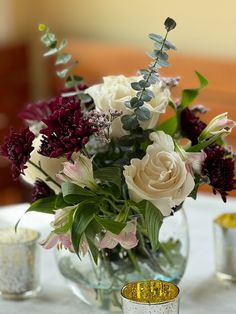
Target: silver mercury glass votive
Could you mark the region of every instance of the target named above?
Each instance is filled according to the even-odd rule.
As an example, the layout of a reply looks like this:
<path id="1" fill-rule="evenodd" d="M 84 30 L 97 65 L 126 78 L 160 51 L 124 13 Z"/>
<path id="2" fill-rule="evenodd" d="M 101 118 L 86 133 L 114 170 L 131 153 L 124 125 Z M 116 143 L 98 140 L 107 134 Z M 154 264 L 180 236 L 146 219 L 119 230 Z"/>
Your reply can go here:
<path id="1" fill-rule="evenodd" d="M 133 282 L 129 283 L 122 288 L 121 292 L 122 300 L 122 304 L 123 314 L 179 314 L 179 288 L 175 285 L 171 283 L 162 281 L 154 280 L 149 280 L 147 281 L 143 281 Z"/>
<path id="2" fill-rule="evenodd" d="M 5 229 L 0 229 L 0 294 L 3 298 L 14 299 L 24 299 L 35 295 L 40 290 L 39 281 L 39 246 L 37 242 L 39 236 L 38 232 L 30 229 L 18 228 L 17 232 L 15 232 L 14 228 L 9 228 Z"/>
<path id="3" fill-rule="evenodd" d="M 215 252 L 216 274 L 219 279 L 234 281 L 236 281 L 236 213 L 226 213 L 217 217 L 214 221 L 214 232 Z"/>

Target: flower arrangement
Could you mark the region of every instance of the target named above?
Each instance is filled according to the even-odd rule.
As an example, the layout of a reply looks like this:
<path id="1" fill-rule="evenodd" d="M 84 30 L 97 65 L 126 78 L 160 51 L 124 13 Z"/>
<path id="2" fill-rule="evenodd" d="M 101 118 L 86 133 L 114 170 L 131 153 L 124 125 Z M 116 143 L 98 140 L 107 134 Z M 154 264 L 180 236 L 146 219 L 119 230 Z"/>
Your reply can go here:
<path id="1" fill-rule="evenodd" d="M 59 42 L 54 34 L 44 25 L 40 25 L 39 29 L 43 34 L 41 40 L 48 49 L 44 56 L 56 55 L 56 64 L 62 68 L 55 73 L 65 81 L 65 89 L 61 94 L 50 100 L 28 105 L 20 115 L 28 126 L 18 131 L 13 129 L 0 148 L 0 153 L 11 161 L 14 180 L 21 176 L 33 185 L 33 201 L 28 210 L 54 214 L 51 232 L 42 244 L 46 249 L 56 245 L 67 249 L 81 257 L 89 252 L 96 263 L 101 252 L 112 250 L 125 253 L 135 267 L 135 255 L 140 247 L 147 256 L 151 250 L 156 251 L 159 246 L 158 234 L 165 216 L 173 215 L 188 196 L 196 198 L 198 189 L 201 184 L 207 184 L 226 201 L 227 193 L 235 188 L 234 167 L 235 155 L 225 142 L 225 137 L 235 125 L 234 121 L 227 119 L 227 112 L 217 116 L 207 126 L 200 118 L 200 114 L 205 113 L 205 108 L 201 106 L 189 107 L 203 88 L 207 86 L 207 81 L 200 73 L 196 72 L 200 84 L 199 88 L 183 90 L 181 100 L 176 101 L 171 98 L 171 91 L 179 82 L 179 78 L 164 78 L 159 75 L 159 68 L 168 66 L 168 50 L 177 48 L 166 38 L 176 25 L 173 19 L 167 18 L 164 24 L 166 31 L 165 37 L 154 34 L 148 35 L 154 43 L 154 50 L 149 55 L 153 60 L 147 69 L 141 69 L 136 77 L 112 76 L 103 78 L 103 83 L 89 87 L 84 84 L 82 78 L 72 74 L 74 64 L 71 55 L 65 52 L 66 41 Z M 173 109 L 173 115 L 160 123 L 158 118 L 165 115 L 167 105 Z M 181 145 L 183 138 L 188 139 Z"/>

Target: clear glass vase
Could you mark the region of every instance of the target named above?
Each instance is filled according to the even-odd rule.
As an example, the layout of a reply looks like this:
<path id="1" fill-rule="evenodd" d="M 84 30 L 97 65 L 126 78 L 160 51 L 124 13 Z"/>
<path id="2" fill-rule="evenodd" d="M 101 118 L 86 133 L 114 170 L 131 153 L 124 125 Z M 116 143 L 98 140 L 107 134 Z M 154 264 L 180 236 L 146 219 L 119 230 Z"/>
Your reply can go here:
<path id="1" fill-rule="evenodd" d="M 84 302 L 88 304 L 107 311 L 121 313 L 121 308 L 120 291 L 122 286 L 128 282 L 151 279 L 167 281 L 177 283 L 181 280 L 185 270 L 189 251 L 189 239 L 187 219 L 184 210 L 181 208 L 172 216 L 164 218 L 164 222 L 161 228 L 159 237 L 160 241 L 160 246 L 158 252 L 152 252 L 150 244 L 146 238 L 139 238 L 139 244 L 137 248 L 127 251 L 119 246 L 112 250 L 101 250 L 97 264 L 94 263 L 90 253 L 80 259 L 76 255 L 64 250 L 58 252 L 57 257 L 59 270 L 66 280 L 73 293 L 77 296 Z"/>

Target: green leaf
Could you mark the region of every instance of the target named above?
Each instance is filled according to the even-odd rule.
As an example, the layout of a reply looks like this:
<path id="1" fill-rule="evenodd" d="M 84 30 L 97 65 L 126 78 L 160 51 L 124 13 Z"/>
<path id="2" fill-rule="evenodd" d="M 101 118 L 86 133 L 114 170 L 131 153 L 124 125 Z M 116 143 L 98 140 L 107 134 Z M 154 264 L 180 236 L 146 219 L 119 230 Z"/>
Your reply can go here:
<path id="1" fill-rule="evenodd" d="M 109 219 L 101 218 L 97 216 L 96 215 L 95 220 L 107 231 L 109 231 L 115 234 L 119 234 L 123 229 L 126 225 L 125 223 L 120 222 Z"/>
<path id="2" fill-rule="evenodd" d="M 138 120 L 143 121 L 148 121 L 151 117 L 150 110 L 147 108 L 143 106 L 141 107 L 136 109 L 135 112 L 137 116 Z"/>
<path id="3" fill-rule="evenodd" d="M 192 89 L 187 89 L 183 90 L 181 100 L 180 109 L 182 110 L 190 105 L 196 98 L 199 95 L 200 91 L 208 85 L 208 81 L 198 72 L 197 71 L 195 72 L 198 78 L 200 85 L 198 88 Z"/>
<path id="4" fill-rule="evenodd" d="M 91 96 L 83 92 L 80 93 L 76 96 L 83 102 L 81 103 L 86 103 L 91 101 L 92 100 Z"/>
<path id="5" fill-rule="evenodd" d="M 48 197 L 45 198 L 41 198 L 32 203 L 29 208 L 28 208 L 26 212 L 30 212 L 32 211 L 44 213 L 50 214 L 54 214 L 55 212 L 55 205 L 57 197 L 56 195 Z"/>
<path id="6" fill-rule="evenodd" d="M 105 181 L 113 184 L 117 186 L 120 192 L 121 190 L 121 169 L 118 167 L 104 167 L 106 168 L 101 168 L 95 171 L 94 172 L 94 177 L 101 180 L 101 181 Z"/>
<path id="7" fill-rule="evenodd" d="M 188 148 L 187 151 L 188 152 L 199 152 L 208 146 L 212 144 L 217 141 L 217 140 L 221 138 L 221 134 L 216 134 L 214 135 L 208 139 L 203 142 L 197 144 Z"/>
<path id="8" fill-rule="evenodd" d="M 68 203 L 64 201 L 62 193 L 61 193 L 57 195 L 55 202 L 55 208 L 58 209 L 63 208 L 68 206 Z"/>
<path id="9" fill-rule="evenodd" d="M 177 116 L 175 115 L 173 116 L 159 124 L 157 128 L 158 131 L 163 131 L 167 134 L 172 135 L 175 133 L 178 126 L 178 123 Z"/>
<path id="10" fill-rule="evenodd" d="M 59 45 L 58 50 L 59 51 L 63 50 L 67 45 L 68 43 L 67 39 L 63 39 Z"/>
<path id="11" fill-rule="evenodd" d="M 83 188 L 73 183 L 69 182 L 63 182 L 61 186 L 62 190 L 63 197 L 64 201 L 70 204 L 76 204 L 80 202 L 89 198 L 93 198 L 96 197 L 96 194 L 89 190 L 85 188 Z"/>
<path id="12" fill-rule="evenodd" d="M 95 244 L 94 244 L 93 240 L 92 240 L 88 237 L 87 236 L 87 240 L 89 247 L 89 249 L 92 255 L 93 259 L 95 263 L 96 264 L 97 264 L 99 251 Z"/>
<path id="13" fill-rule="evenodd" d="M 123 124 L 123 128 L 126 130 L 131 130 L 137 128 L 139 124 L 137 118 L 135 114 L 130 114 L 132 115 L 124 115 L 121 117 L 121 121 Z"/>
<path id="14" fill-rule="evenodd" d="M 70 75 L 72 76 L 69 76 L 66 80 L 65 84 L 66 88 L 71 88 L 78 84 L 83 82 L 83 78 L 79 76 L 74 75 Z"/>
<path id="15" fill-rule="evenodd" d="M 145 201 L 145 220 L 148 234 L 152 248 L 153 251 L 156 251 L 158 249 L 159 245 L 159 233 L 163 220 L 163 216 L 159 210 L 153 204 L 148 201 Z"/>
<path id="16" fill-rule="evenodd" d="M 78 206 L 74 214 L 72 228 L 71 234 L 73 247 L 74 247 L 75 251 L 78 255 L 78 253 L 80 242 L 82 235 L 86 230 L 91 221 L 93 220 L 95 215 L 98 210 L 98 207 L 96 203 L 87 201 L 82 201 Z"/>
<path id="17" fill-rule="evenodd" d="M 63 53 L 59 55 L 58 56 L 55 63 L 56 65 L 65 64 L 71 60 L 72 56 L 71 54 L 67 53 Z"/>

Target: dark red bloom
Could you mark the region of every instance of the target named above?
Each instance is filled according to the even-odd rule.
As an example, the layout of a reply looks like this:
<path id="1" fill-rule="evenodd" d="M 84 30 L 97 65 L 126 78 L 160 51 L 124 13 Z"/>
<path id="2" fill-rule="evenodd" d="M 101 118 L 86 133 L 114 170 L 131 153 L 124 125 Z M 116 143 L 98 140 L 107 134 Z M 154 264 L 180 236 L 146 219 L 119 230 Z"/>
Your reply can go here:
<path id="1" fill-rule="evenodd" d="M 190 109 L 186 108 L 181 112 L 180 117 L 180 125 L 183 135 L 190 139 L 192 143 L 192 145 L 196 145 L 198 142 L 198 138 L 202 131 L 206 126 L 206 125 L 202 120 L 201 122 L 200 118 L 195 115 Z"/>
<path id="2" fill-rule="evenodd" d="M 6 157 L 10 160 L 12 164 L 11 165 L 13 178 L 16 179 L 19 175 L 24 173 L 24 169 L 26 168 L 25 163 L 29 160 L 30 156 L 30 154 L 33 150 L 32 142 L 33 142 L 35 135 L 29 130 L 28 126 L 27 128 L 23 128 L 18 131 L 11 129 L 10 135 L 4 139 L 4 144 L 0 146 L 0 153 L 1 155 Z"/>
<path id="3" fill-rule="evenodd" d="M 50 196 L 55 195 L 55 193 L 44 181 L 40 180 L 36 180 L 36 181 L 33 187 L 32 192 L 32 200 L 33 202 L 41 198 L 49 197 Z"/>
<path id="4" fill-rule="evenodd" d="M 57 97 L 56 100 L 57 105 L 54 111 L 47 119 L 41 120 L 46 124 L 46 128 L 41 129 L 40 133 L 43 134 L 42 144 L 39 153 L 45 156 L 52 158 L 56 158 L 65 155 L 69 160 L 73 152 L 79 151 L 88 142 L 89 138 L 96 130 L 92 126 L 83 116 L 80 106 L 80 102 L 77 98 L 73 97 Z"/>
<path id="5" fill-rule="evenodd" d="M 56 107 L 55 98 L 48 101 L 40 101 L 36 103 L 32 104 L 28 104 L 25 109 L 18 114 L 19 117 L 25 120 L 30 121 L 34 121 L 41 122 L 43 118 L 44 119 L 50 116 L 50 115 Z"/>
<path id="6" fill-rule="evenodd" d="M 208 178 L 209 182 L 213 189 L 214 195 L 217 192 L 219 192 L 224 202 L 226 202 L 226 197 L 229 191 L 234 190 L 236 187 L 235 172 L 234 174 L 235 166 L 235 161 L 231 153 L 222 147 L 216 144 L 213 144 L 204 149 L 207 156 L 204 162 L 202 169 L 202 174 Z"/>

